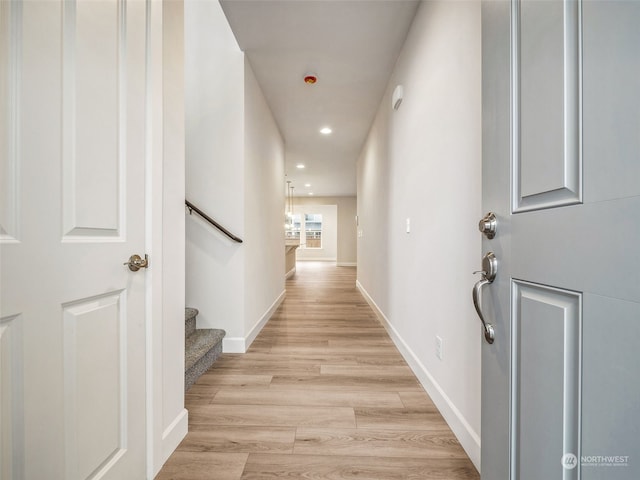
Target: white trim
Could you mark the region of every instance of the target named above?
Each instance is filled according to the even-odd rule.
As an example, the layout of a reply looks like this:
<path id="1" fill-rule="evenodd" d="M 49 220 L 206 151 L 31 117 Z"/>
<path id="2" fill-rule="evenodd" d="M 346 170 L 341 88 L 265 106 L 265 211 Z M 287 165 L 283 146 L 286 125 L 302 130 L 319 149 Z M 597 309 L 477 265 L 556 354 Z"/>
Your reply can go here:
<path id="1" fill-rule="evenodd" d="M 156 126 L 153 120 L 160 121 L 155 101 L 157 96 L 157 79 L 153 77 L 154 70 L 152 49 L 157 48 L 152 35 L 157 34 L 152 23 L 152 4 L 147 1 L 145 5 L 145 67 L 146 71 L 145 88 L 145 193 L 145 251 L 153 259 L 154 266 L 145 270 L 145 345 L 146 349 L 145 362 L 146 389 L 145 398 L 146 432 L 146 471 L 147 477 L 156 475 L 166 459 L 160 459 L 157 463 L 155 457 L 159 449 L 156 428 L 160 422 L 156 422 L 156 409 L 161 410 L 164 398 L 156 387 L 156 382 L 162 377 L 154 370 L 162 363 L 160 359 L 162 327 L 154 328 L 154 319 L 163 317 L 162 302 L 154 302 L 154 298 L 162 298 L 162 262 L 155 266 L 156 252 L 161 259 L 162 243 L 162 235 L 161 222 L 156 222 L 156 218 L 162 218 L 164 193 L 162 188 L 163 156 L 154 149 L 154 144 L 159 142 L 154 136 Z M 120 216 L 125 215 L 121 210 Z"/>
<path id="2" fill-rule="evenodd" d="M 285 274 L 285 279 L 288 279 L 292 277 L 296 272 L 296 267 L 295 266 Z"/>
<path id="3" fill-rule="evenodd" d="M 281 293 L 273 303 L 256 323 L 245 337 L 232 337 L 223 339 L 223 353 L 245 353 L 276 310 L 284 300 L 286 295 L 286 290 L 283 290 Z"/>
<path id="4" fill-rule="evenodd" d="M 176 449 L 188 432 L 188 411 L 184 408 L 162 433 L 162 457 L 156 464 L 162 466 Z"/>
<path id="5" fill-rule="evenodd" d="M 341 267 L 356 267 L 358 263 L 354 262 L 338 262 L 337 261 L 336 266 Z"/>
<path id="6" fill-rule="evenodd" d="M 245 337 L 224 337 L 222 344 L 223 353 L 246 353 L 245 342 Z"/>
<path id="7" fill-rule="evenodd" d="M 436 406 L 468 455 L 476 468 L 480 471 L 480 437 L 469 424 L 462 414 L 411 349 L 402 338 L 362 285 L 357 279 L 356 286 L 378 317 L 394 343 Z"/>
<path id="8" fill-rule="evenodd" d="M 306 257 L 302 258 L 297 258 L 296 261 L 299 262 L 336 262 L 336 258 L 323 258 L 325 257 L 317 258 L 309 257 Z"/>
<path id="9" fill-rule="evenodd" d="M 266 324 L 273 314 L 284 300 L 286 295 L 286 290 L 283 290 L 281 293 L 269 308 L 263 315 L 260 319 L 249 332 L 246 337 L 246 349 L 248 349 L 258 335 L 262 329 Z"/>
<path id="10" fill-rule="evenodd" d="M 184 210 L 182 206 L 184 199 L 184 126 L 182 121 L 184 110 L 184 85 L 182 73 L 184 37 L 183 32 L 183 0 L 168 2 L 145 0 L 146 30 L 148 54 L 146 70 L 148 91 L 146 119 L 149 136 L 145 151 L 152 163 L 152 190 L 150 194 L 152 213 L 150 231 L 151 265 L 148 274 L 152 283 L 152 320 L 150 356 L 151 363 L 147 372 L 149 379 L 147 429 L 147 479 L 155 478 L 165 462 L 188 433 L 188 414 L 184 407 L 184 368 L 166 368 L 167 363 L 184 365 L 184 338 L 174 334 L 183 330 L 184 323 L 179 322 L 184 313 Z M 170 132 L 166 130 L 167 125 L 175 125 Z M 171 39 L 171 45 L 165 49 L 167 39 Z"/>

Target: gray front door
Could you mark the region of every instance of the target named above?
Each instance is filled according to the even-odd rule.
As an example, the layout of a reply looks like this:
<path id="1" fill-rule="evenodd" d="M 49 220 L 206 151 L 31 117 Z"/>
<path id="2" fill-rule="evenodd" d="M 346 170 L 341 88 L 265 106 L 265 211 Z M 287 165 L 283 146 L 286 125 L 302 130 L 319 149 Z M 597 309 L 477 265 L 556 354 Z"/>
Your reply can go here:
<path id="1" fill-rule="evenodd" d="M 497 233 L 493 239 L 483 238 L 483 253 L 494 251 L 499 268 L 494 282 L 484 286 L 482 306 L 485 319 L 495 327 L 495 343 L 482 342 L 482 476 L 483 480 L 640 479 L 640 254 L 640 1 L 486 0 L 482 4 L 483 106 L 483 208 L 497 215 Z"/>

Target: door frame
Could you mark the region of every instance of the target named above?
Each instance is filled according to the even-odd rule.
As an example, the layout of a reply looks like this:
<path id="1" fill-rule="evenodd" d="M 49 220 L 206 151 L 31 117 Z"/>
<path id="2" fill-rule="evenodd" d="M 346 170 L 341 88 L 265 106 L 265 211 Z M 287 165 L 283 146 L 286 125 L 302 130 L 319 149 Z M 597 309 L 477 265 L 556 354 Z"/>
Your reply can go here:
<path id="1" fill-rule="evenodd" d="M 151 259 L 146 297 L 147 363 L 146 387 L 147 443 L 147 478 L 153 479 L 187 433 L 188 413 L 184 406 L 184 360 L 176 362 L 175 358 L 184 359 L 185 268 L 185 149 L 184 92 L 184 0 L 147 0 L 147 39 L 150 50 L 147 68 L 148 97 L 147 102 L 147 125 L 150 130 L 145 160 L 149 173 L 146 183 L 146 247 Z"/>

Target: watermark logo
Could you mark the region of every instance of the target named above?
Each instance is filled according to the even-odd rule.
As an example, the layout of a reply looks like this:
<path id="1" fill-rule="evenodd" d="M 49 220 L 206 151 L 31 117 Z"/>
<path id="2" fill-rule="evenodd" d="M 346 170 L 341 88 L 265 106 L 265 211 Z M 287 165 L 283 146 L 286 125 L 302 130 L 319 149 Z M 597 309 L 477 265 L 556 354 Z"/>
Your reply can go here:
<path id="1" fill-rule="evenodd" d="M 581 458 L 581 465 L 584 467 L 625 467 L 629 465 L 629 456 L 623 455 L 583 455 Z"/>
<path id="2" fill-rule="evenodd" d="M 580 459 L 580 465 L 583 467 L 625 467 L 629 465 L 629 456 L 623 455 L 583 455 Z M 578 459 L 576 455 L 571 453 L 566 453 L 561 458 L 561 463 L 564 469 L 571 470 L 578 466 Z"/>
<path id="3" fill-rule="evenodd" d="M 563 455 L 561 459 L 561 463 L 564 469 L 570 470 L 576 468 L 578 461 L 576 455 L 575 455 L 571 453 L 567 453 Z"/>

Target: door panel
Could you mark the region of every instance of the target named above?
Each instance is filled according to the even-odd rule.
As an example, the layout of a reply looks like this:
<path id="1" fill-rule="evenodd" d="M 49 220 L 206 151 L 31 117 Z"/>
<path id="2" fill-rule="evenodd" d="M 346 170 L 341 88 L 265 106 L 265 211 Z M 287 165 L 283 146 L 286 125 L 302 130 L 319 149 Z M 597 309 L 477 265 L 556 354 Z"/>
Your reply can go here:
<path id="1" fill-rule="evenodd" d="M 24 458 L 22 447 L 24 430 L 23 413 L 22 342 L 22 320 L 20 315 L 8 316 L 0 319 L 0 478 L 22 478 L 24 470 Z"/>
<path id="2" fill-rule="evenodd" d="M 520 196 L 525 198 L 536 194 L 553 191 L 565 187 L 563 162 L 558 160 L 563 158 L 564 148 L 563 128 L 564 118 L 563 104 L 564 94 L 564 66 L 563 43 L 564 37 L 562 4 L 558 2 L 523 2 L 521 6 L 519 26 L 520 36 L 520 48 L 515 52 L 522 74 L 516 71 L 520 81 L 520 115 L 521 127 L 518 131 L 520 135 Z"/>
<path id="3" fill-rule="evenodd" d="M 2 2 L 2 11 L 11 10 L 9 17 L 2 16 L 2 25 L 10 24 L 8 51 L 15 53 L 19 73 L 9 77 L 16 85 L 3 89 L 2 104 L 12 106 L 15 125 L 2 129 L 17 142 L 12 149 L 2 148 L 2 172 L 17 172 L 11 177 L 2 179 L 2 185 L 14 183 L 15 201 L 2 192 L 3 236 L 1 240 L 1 334 L 10 333 L 0 345 L 3 371 L 1 399 L 2 463 L 0 470 L 5 478 L 68 480 L 92 478 L 114 479 L 145 478 L 145 440 L 145 315 L 146 269 L 133 273 L 124 264 L 132 254 L 145 254 L 145 202 L 146 82 L 147 49 L 146 40 L 147 2 L 117 0 L 69 1 Z M 22 395 L 20 410 L 5 400 Z M 5 369 L 21 374 L 4 377 Z M 20 349 L 6 346 L 18 342 Z M 10 457 L 15 459 L 10 466 L 5 459 Z"/>
<path id="4" fill-rule="evenodd" d="M 63 212 L 65 240 L 89 235 L 93 237 L 118 236 L 122 227 L 119 208 L 124 196 L 123 179 L 119 174 L 126 159 L 126 87 L 127 69 L 125 52 L 132 53 L 128 47 L 124 18 L 125 12 L 118 2 L 66 2 L 63 9 L 63 59 L 65 66 L 63 73 Z"/>
<path id="5" fill-rule="evenodd" d="M 64 478 L 88 478 L 107 464 L 126 452 L 127 404 L 122 401 L 129 397 L 127 390 L 127 374 L 128 370 L 126 350 L 127 332 L 127 299 L 123 290 L 63 305 L 64 339 L 64 381 L 66 474 Z M 95 435 L 97 431 L 101 432 L 99 436 Z"/>
<path id="6" fill-rule="evenodd" d="M 17 199 L 18 195 L 18 166 L 17 143 L 18 108 L 17 93 L 19 73 L 20 30 L 20 6 L 13 2 L 0 2 L 0 160 L 0 241 L 5 243 L 16 240 L 19 236 L 18 226 L 19 208 Z"/>
<path id="7" fill-rule="evenodd" d="M 512 476 L 524 480 L 561 478 L 558 466 L 563 453 L 579 451 L 579 442 L 581 317 L 581 294 L 518 281 L 513 281 L 513 309 L 512 318 L 513 328 L 512 353 L 513 357 L 512 406 Z"/>
<path id="8" fill-rule="evenodd" d="M 498 276 L 487 289 L 483 309 L 496 328 L 495 343 L 482 345 L 482 479 L 640 479 L 640 444 L 636 441 L 640 433 L 640 380 L 630 372 L 640 340 L 640 144 L 639 36 L 640 2 L 610 1 L 483 1 L 483 204 L 486 211 L 494 211 L 499 221 L 495 239 L 483 239 L 483 251 L 493 251 L 498 259 Z M 596 463 L 592 460 L 608 456 L 618 460 Z"/>
<path id="9" fill-rule="evenodd" d="M 513 132 L 514 212 L 519 212 L 579 203 L 582 199 L 581 119 L 581 67 L 579 26 L 580 18 L 577 2 L 554 1 L 514 2 L 512 13 L 512 83 Z"/>

